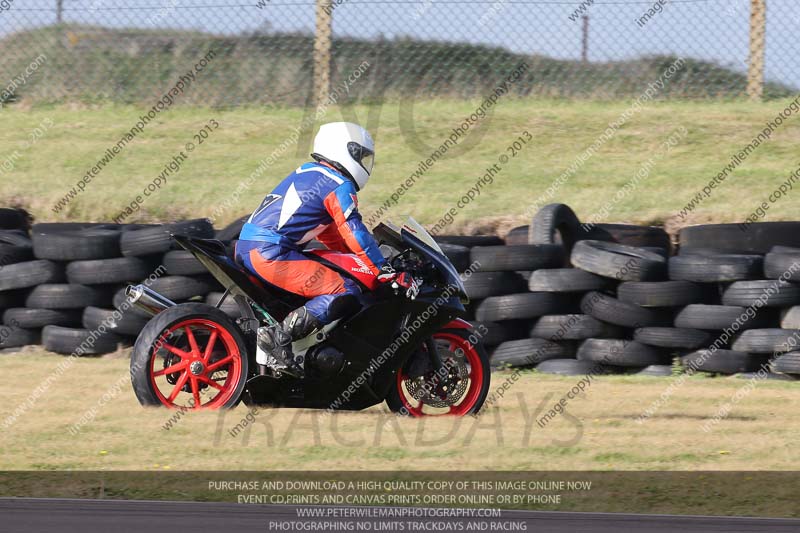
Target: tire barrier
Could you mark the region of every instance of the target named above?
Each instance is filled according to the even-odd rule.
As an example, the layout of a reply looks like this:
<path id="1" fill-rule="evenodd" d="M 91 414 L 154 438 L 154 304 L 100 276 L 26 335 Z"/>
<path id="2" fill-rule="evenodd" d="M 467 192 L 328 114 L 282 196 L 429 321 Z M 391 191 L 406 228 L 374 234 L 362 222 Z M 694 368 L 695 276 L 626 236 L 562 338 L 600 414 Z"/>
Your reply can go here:
<path id="1" fill-rule="evenodd" d="M 683 229 L 674 247 L 663 228 L 620 224 L 581 224 L 573 211 L 565 204 L 551 204 L 535 215 L 531 225 L 513 228 L 505 241 L 496 235 L 442 235 L 435 238 L 460 273 L 477 264 L 463 283 L 471 300 L 466 317 L 484 333 L 482 340 L 492 354 L 493 368 L 520 367 L 560 375 L 611 374 L 669 376 L 682 371 L 728 374 L 770 371 L 767 377 L 800 377 L 800 243 L 797 222 L 753 223 L 745 233 L 735 224 L 694 226 Z M 17 349 L 28 344 L 43 344 L 48 350 L 69 355 L 94 338 L 86 354 L 103 354 L 131 344 L 149 319 L 140 310 L 125 306 L 124 285 L 143 281 L 160 267 L 160 274 L 149 285 L 172 300 L 218 303 L 223 290 L 191 254 L 174 248 L 170 233 L 220 239 L 232 247 L 246 216 L 217 231 L 205 218 L 162 225 L 86 223 L 33 223 L 24 211 L 0 209 L 0 351 Z M 225 314 L 238 316 L 237 305 L 229 299 L 220 308 Z"/>
<path id="2" fill-rule="evenodd" d="M 0 209 L 0 315 L 2 319 L 0 351 L 15 351 L 26 345 L 42 345 L 50 351 L 67 355 L 98 355 L 115 351 L 121 347 L 130 346 L 150 318 L 126 303 L 124 289 L 127 284 L 147 281 L 154 288 L 177 302 L 203 301 L 216 292 L 218 301 L 222 288 L 188 252 L 176 249 L 170 235 L 177 234 L 213 239 L 215 231 L 206 218 L 162 225 L 86 223 L 54 223 L 30 224 L 30 218 L 14 210 Z M 220 231 L 238 238 L 238 230 L 230 227 Z M 225 311 L 236 312 L 226 302 Z"/>
<path id="3" fill-rule="evenodd" d="M 467 238 L 441 235 L 437 240 L 471 248 L 471 260 L 482 264 L 464 283 L 471 300 L 468 318 L 488 331 L 483 340 L 492 355 L 492 368 L 521 367 L 558 375 L 629 374 L 648 376 L 670 376 L 678 372 L 705 372 L 713 374 L 759 373 L 763 377 L 800 377 L 800 243 L 797 222 L 755 223 L 744 233 L 735 223 L 685 227 L 674 247 L 663 228 L 616 224 L 582 224 L 567 205 L 554 204 L 543 207 L 534 217 L 530 226 L 515 227 L 508 235 L 505 252 L 497 245 L 486 245 L 479 236 Z M 524 248 L 523 237 L 527 231 L 528 244 L 547 248 Z M 519 287 L 527 277 L 527 291 Z"/>

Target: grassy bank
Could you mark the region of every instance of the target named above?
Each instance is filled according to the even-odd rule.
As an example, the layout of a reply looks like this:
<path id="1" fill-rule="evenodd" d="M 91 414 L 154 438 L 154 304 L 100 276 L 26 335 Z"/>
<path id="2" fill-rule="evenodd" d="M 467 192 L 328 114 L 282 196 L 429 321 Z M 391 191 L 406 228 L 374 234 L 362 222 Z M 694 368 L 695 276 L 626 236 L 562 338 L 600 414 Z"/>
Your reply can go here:
<path id="1" fill-rule="evenodd" d="M 381 406 L 364 412 L 326 416 L 319 411 L 261 410 L 248 430 L 230 432 L 248 414 L 245 405 L 228 412 L 205 412 L 176 417 L 173 411 L 140 408 L 130 389 L 127 358 L 119 356 L 79 360 L 9 427 L 0 432 L 0 470 L 48 469 L 113 470 L 510 470 L 792 470 L 797 462 L 790 444 L 800 425 L 785 409 L 800 398 L 800 391 L 794 383 L 763 381 L 731 400 L 748 382 L 742 379 L 693 377 L 673 389 L 667 402 L 642 424 L 636 419 L 657 400 L 670 384 L 670 379 L 638 377 L 597 377 L 583 395 L 568 401 L 566 413 L 541 426 L 536 421 L 574 385 L 579 378 L 526 374 L 479 419 L 396 419 Z M 32 349 L 0 358 L 0 373 L 14 378 L 3 385 L 4 421 L 53 370 L 63 358 Z M 702 429 L 726 402 L 732 404 L 730 414 L 706 431 Z M 506 375 L 494 374 L 493 384 L 498 387 Z"/>
<path id="2" fill-rule="evenodd" d="M 258 108 L 229 110 L 177 107 L 163 111 L 117 155 L 57 214 L 51 209 L 136 122 L 144 109 L 114 105 L 95 108 L 64 106 L 28 109 L 4 108 L 4 127 L 0 133 L 0 161 L 11 161 L 0 169 L 0 204 L 15 202 L 30 208 L 39 220 L 109 220 L 123 210 L 191 141 L 197 145 L 159 190 L 145 199 L 140 210 L 127 220 L 159 220 L 217 214 L 218 225 L 249 212 L 274 184 L 309 157 L 312 132 L 301 135 L 298 143 L 286 142 L 304 119 L 302 108 Z M 652 103 L 631 114 L 626 122 L 562 183 L 551 199 L 572 205 L 586 220 L 605 202 L 613 204 L 601 220 L 658 223 L 671 217 L 772 119 L 786 102 L 774 101 L 766 103 Z M 629 108 L 628 102 L 598 103 L 508 99 L 503 100 L 422 175 L 387 211 L 392 214 L 411 213 L 427 223 L 435 223 L 493 165 L 500 162 L 510 145 L 526 130 L 532 137 L 481 190 L 481 194 L 455 215 L 455 227 L 480 217 L 502 218 L 508 225 L 526 220 L 525 214 L 550 185 Z M 477 102 L 441 100 L 328 110 L 323 120 L 359 120 L 374 132 L 378 148 L 375 176 L 360 200 L 365 218 L 382 205 L 476 107 Z M 689 221 L 741 221 L 798 167 L 796 147 L 800 141 L 800 119 L 790 118 L 693 212 Z M 797 219 L 791 194 L 770 207 L 766 220 Z M 233 199 L 230 194 L 274 152 L 276 157 L 262 167 L 251 187 Z M 655 157 L 663 140 L 682 127 L 687 133 L 674 148 Z M 617 199 L 619 188 L 646 166 L 649 170 L 630 194 Z M 193 136 L 213 118 L 221 125 L 200 145 Z"/>

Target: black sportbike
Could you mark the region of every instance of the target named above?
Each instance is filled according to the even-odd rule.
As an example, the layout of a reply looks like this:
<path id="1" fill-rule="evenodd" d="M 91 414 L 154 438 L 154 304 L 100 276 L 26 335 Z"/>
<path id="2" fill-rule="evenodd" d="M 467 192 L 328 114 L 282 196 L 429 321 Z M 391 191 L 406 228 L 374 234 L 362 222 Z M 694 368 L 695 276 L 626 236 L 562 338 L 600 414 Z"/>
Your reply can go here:
<path id="1" fill-rule="evenodd" d="M 397 271 L 409 274 L 413 282 L 404 286 L 380 283 L 356 256 L 321 250 L 308 251 L 307 256 L 355 280 L 362 288 L 361 300 L 350 313 L 293 344 L 294 353 L 304 358 L 305 377 L 297 378 L 256 360 L 256 331 L 260 326 L 271 325 L 305 303 L 305 299 L 259 280 L 232 259 L 221 242 L 173 235 L 179 245 L 193 254 L 226 289 L 216 307 L 203 303 L 174 303 L 143 285 L 128 286 L 128 301 L 154 315 L 137 338 L 131 360 L 132 385 L 140 404 L 183 409 L 229 408 L 242 401 L 246 404 L 358 411 L 385 401 L 392 411 L 412 416 L 476 414 L 485 401 L 490 383 L 489 359 L 478 334 L 462 317 L 468 300 L 460 276 L 430 235 L 410 217 L 402 229 L 387 223 L 378 224 L 374 232 L 377 241 L 391 249 L 391 264 Z M 237 316 L 230 316 L 219 308 L 229 297 L 236 302 Z"/>

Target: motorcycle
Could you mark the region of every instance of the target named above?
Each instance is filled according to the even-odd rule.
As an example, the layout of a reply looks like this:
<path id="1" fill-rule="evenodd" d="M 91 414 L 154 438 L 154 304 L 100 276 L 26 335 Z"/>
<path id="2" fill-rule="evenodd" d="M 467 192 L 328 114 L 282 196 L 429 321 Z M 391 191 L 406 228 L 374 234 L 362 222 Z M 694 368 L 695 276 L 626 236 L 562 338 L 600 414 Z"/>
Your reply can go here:
<path id="1" fill-rule="evenodd" d="M 133 389 L 140 403 L 179 409 L 230 408 L 243 401 L 246 405 L 345 410 L 361 410 L 385 401 L 392 412 L 412 416 L 477 414 L 486 399 L 490 384 L 490 361 L 477 332 L 462 318 L 468 299 L 460 276 L 430 234 L 411 218 L 400 228 L 390 223 L 380 223 L 373 232 L 397 272 L 410 275 L 410 285 L 382 284 L 357 256 L 322 250 L 307 251 L 305 255 L 357 282 L 363 291 L 357 306 L 348 315 L 293 343 L 293 353 L 303 361 L 304 375 L 298 378 L 257 361 L 256 331 L 260 326 L 275 324 L 307 300 L 260 280 L 233 260 L 220 241 L 172 235 L 180 246 L 193 254 L 226 289 L 216 306 L 203 303 L 175 303 L 144 285 L 131 285 L 126 290 L 130 303 L 153 316 L 135 341 L 130 366 Z M 228 297 L 235 301 L 239 316 L 231 316 L 219 309 Z"/>

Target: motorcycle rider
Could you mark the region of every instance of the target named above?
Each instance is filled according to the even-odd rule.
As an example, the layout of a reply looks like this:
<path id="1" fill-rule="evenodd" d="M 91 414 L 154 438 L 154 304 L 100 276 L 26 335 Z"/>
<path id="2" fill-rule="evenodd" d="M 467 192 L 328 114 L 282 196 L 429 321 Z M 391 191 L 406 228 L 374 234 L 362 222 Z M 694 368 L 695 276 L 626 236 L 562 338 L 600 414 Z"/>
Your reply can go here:
<path id="1" fill-rule="evenodd" d="M 372 172 L 375 152 L 373 140 L 368 132 L 359 125 L 345 122 L 323 124 L 314 140 L 312 157 L 314 161 L 302 165 L 282 181 L 267 195 L 242 228 L 236 250 L 236 260 L 250 271 L 270 283 L 295 294 L 310 298 L 305 305 L 289 313 L 282 323 L 259 328 L 257 336 L 259 351 L 277 358 L 279 370 L 298 376 L 303 374 L 300 361 L 294 361 L 291 343 L 308 335 L 320 327 L 342 317 L 361 290 L 354 281 L 301 253 L 308 242 L 316 238 L 328 248 L 339 252 L 356 254 L 358 262 L 385 283 L 395 280 L 397 276 L 381 253 L 378 245 L 363 223 L 358 210 L 357 192 L 365 186 Z"/>

